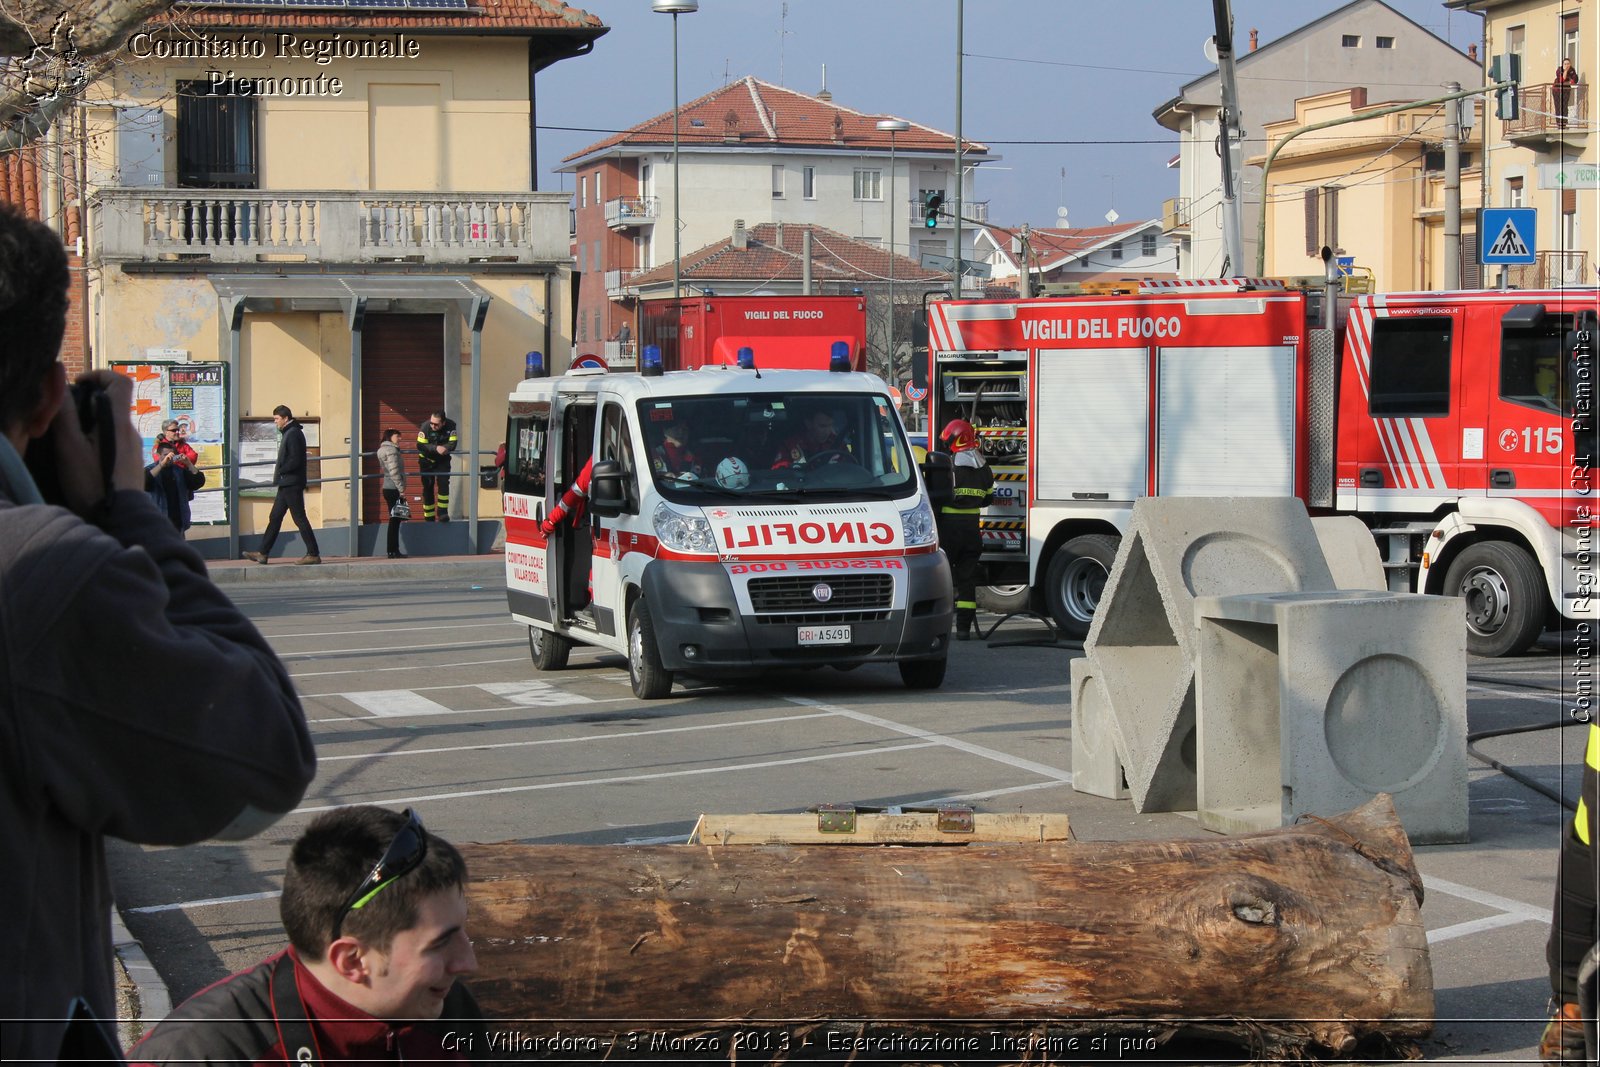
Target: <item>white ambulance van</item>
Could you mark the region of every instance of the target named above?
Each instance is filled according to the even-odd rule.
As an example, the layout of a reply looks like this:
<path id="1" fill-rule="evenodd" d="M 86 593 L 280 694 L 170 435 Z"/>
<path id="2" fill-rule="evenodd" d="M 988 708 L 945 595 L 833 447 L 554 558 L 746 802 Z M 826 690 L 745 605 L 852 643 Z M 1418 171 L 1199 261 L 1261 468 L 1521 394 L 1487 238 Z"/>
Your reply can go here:
<path id="1" fill-rule="evenodd" d="M 509 398 L 505 499 L 508 602 L 513 618 L 527 625 L 534 666 L 543 671 L 563 668 L 575 643 L 605 648 L 627 656 L 634 693 L 643 700 L 666 696 L 679 672 L 712 679 L 765 669 L 895 663 L 909 688 L 937 688 L 944 678 L 953 611 L 952 575 L 938 544 L 929 497 L 885 384 L 864 373 L 721 366 L 663 374 L 648 351 L 639 374 L 594 369 L 522 381 Z M 588 498 L 547 535 L 540 527 L 589 465 Z"/>

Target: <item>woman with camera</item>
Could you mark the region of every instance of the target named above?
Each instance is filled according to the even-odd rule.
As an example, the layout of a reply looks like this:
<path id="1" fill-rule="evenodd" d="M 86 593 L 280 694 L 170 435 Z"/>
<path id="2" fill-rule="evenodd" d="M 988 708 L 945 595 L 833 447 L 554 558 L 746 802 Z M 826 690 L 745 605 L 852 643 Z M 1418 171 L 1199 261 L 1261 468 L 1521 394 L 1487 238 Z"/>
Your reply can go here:
<path id="1" fill-rule="evenodd" d="M 403 458 L 397 443 L 402 434 L 400 430 L 391 428 L 383 431 L 383 440 L 376 450 L 376 457 L 383 473 L 382 494 L 389 511 L 389 520 L 387 530 L 387 556 L 391 559 L 403 559 L 408 557 L 399 550 L 399 524 L 410 516 L 410 509 L 405 497 L 406 487 L 406 475 Z"/>

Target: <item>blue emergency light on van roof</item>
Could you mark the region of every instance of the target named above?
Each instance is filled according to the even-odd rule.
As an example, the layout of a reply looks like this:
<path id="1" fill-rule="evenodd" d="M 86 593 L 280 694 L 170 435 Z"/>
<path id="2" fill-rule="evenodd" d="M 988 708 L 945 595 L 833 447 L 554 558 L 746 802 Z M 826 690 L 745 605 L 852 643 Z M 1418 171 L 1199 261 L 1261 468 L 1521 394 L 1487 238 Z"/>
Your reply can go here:
<path id="1" fill-rule="evenodd" d="M 740 369 L 755 369 L 755 357 L 753 349 L 749 346 L 741 346 L 737 351 L 737 364 Z"/>
<path id="2" fill-rule="evenodd" d="M 834 372 L 847 372 L 851 370 L 850 347 L 849 342 L 840 340 L 832 342 L 829 369 Z"/>
<path id="3" fill-rule="evenodd" d="M 658 345 L 651 344 L 644 347 L 640 372 L 642 376 L 661 376 L 664 370 L 661 351 Z"/>
<path id="4" fill-rule="evenodd" d="M 525 379 L 541 378 L 545 376 L 545 366 L 543 353 L 538 351 L 528 351 L 525 358 Z"/>

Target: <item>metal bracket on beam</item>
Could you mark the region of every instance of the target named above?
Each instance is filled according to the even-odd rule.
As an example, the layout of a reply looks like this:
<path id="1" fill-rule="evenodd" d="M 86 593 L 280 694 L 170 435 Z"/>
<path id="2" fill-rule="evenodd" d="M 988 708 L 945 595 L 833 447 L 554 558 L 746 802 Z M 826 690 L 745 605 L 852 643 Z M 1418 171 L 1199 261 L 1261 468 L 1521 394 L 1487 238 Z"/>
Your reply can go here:
<path id="1" fill-rule="evenodd" d="M 816 808 L 818 818 L 817 825 L 819 833 L 855 834 L 857 825 L 857 811 L 853 805 L 845 804 L 840 805 L 822 804 Z"/>
<path id="2" fill-rule="evenodd" d="M 975 833 L 975 818 L 973 808 L 965 806 L 948 806 L 937 809 L 937 829 L 943 833 Z"/>

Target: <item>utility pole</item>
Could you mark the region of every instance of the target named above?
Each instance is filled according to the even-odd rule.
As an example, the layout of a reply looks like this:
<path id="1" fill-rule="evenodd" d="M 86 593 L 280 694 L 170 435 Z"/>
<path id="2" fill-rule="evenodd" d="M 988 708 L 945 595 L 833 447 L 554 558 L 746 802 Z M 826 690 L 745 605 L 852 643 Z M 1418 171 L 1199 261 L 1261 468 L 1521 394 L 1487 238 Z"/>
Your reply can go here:
<path id="1" fill-rule="evenodd" d="M 954 241 L 953 298 L 960 299 L 962 294 L 962 206 L 963 160 L 962 119 L 964 0 L 956 0 L 955 113 L 955 166 L 953 199 Z"/>
<path id="2" fill-rule="evenodd" d="M 1242 227 L 1234 167 L 1236 142 L 1232 131 L 1240 127 L 1233 55 L 1231 10 L 1229 0 L 1212 0 L 1216 27 L 1215 41 L 1220 83 L 1221 105 L 1219 121 L 1221 131 L 1219 146 L 1222 181 L 1222 221 L 1225 251 L 1227 262 L 1224 274 L 1238 275 L 1243 273 Z"/>
<path id="3" fill-rule="evenodd" d="M 1452 99 L 1445 104 L 1447 121 L 1444 143 L 1445 185 L 1445 208 L 1443 228 L 1443 290 L 1460 289 L 1461 177 L 1460 138 L 1460 110 L 1464 101 L 1460 99 Z M 1452 95 L 1461 91 L 1460 82 L 1450 82 L 1446 87 Z"/>

